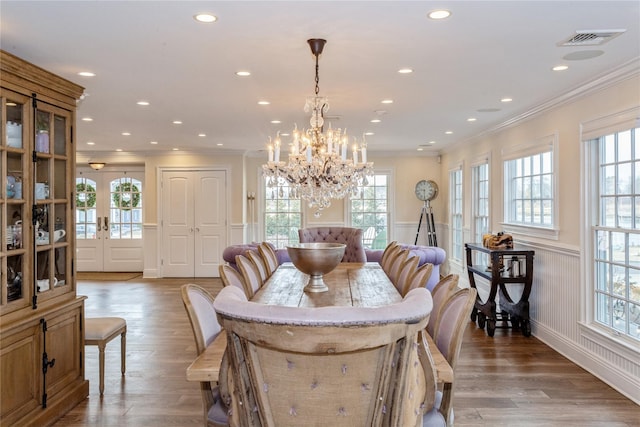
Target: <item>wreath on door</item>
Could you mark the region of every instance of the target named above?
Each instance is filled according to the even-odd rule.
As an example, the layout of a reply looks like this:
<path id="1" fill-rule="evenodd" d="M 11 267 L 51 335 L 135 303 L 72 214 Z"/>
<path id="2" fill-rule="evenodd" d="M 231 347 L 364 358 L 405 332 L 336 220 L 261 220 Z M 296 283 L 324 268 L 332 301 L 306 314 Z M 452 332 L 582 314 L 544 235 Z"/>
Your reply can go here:
<path id="1" fill-rule="evenodd" d="M 79 183 L 76 186 L 76 207 L 80 209 L 84 209 L 91 208 L 95 207 L 96 201 L 96 189 L 91 184 Z"/>
<path id="2" fill-rule="evenodd" d="M 116 207 L 124 210 L 128 210 L 132 208 L 138 207 L 140 200 L 140 195 L 139 188 L 135 184 L 129 183 L 123 183 L 116 186 L 115 191 L 112 195 L 112 200 Z"/>

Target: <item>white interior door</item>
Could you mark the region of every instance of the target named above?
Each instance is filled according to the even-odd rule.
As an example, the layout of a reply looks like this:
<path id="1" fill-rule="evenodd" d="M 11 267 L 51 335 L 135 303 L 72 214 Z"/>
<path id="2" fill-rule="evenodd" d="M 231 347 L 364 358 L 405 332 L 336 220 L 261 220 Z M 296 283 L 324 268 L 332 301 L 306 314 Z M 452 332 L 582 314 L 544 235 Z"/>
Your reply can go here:
<path id="1" fill-rule="evenodd" d="M 162 194 L 161 201 L 162 205 L 161 212 L 162 239 L 161 262 L 164 277 L 218 277 L 218 267 L 222 258 L 222 252 L 227 242 L 226 171 L 163 171 L 161 181 Z"/>
<path id="2" fill-rule="evenodd" d="M 76 221 L 77 267 L 78 271 L 107 271 L 134 272 L 143 270 L 143 193 L 142 172 L 109 171 L 84 171 L 79 171 L 76 181 Z"/>

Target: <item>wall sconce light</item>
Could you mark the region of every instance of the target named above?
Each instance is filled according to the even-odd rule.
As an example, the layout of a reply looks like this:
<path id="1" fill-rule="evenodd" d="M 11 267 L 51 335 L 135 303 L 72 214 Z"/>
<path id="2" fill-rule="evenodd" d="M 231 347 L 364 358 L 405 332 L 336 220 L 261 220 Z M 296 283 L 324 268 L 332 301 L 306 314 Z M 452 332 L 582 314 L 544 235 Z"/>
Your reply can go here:
<path id="1" fill-rule="evenodd" d="M 106 166 L 106 163 L 100 162 L 90 162 L 88 163 L 91 168 L 95 170 L 100 170 Z"/>

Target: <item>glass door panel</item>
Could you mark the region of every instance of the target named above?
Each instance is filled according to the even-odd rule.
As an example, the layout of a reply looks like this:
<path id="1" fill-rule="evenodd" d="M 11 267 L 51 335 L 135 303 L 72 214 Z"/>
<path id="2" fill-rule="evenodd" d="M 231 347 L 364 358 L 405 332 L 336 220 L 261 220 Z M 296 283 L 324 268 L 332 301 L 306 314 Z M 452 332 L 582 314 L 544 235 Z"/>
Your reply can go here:
<path id="1" fill-rule="evenodd" d="M 68 134 L 68 130 L 66 125 L 67 121 L 66 117 L 58 115 L 54 115 L 54 155 L 60 155 L 65 156 L 67 153 L 67 142 L 70 138 Z"/>

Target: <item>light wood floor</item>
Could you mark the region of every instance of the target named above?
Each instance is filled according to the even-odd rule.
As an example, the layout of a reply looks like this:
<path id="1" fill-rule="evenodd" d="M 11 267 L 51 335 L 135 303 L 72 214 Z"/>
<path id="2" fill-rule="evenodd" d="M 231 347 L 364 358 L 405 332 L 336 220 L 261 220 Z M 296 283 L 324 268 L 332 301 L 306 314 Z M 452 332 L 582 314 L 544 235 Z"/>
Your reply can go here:
<path id="1" fill-rule="evenodd" d="M 85 373 L 90 382 L 90 396 L 56 423 L 55 427 L 72 426 L 201 426 L 203 419 L 199 385 L 185 381 L 185 370 L 195 356 L 194 339 L 180 296 L 180 285 L 187 282 L 198 283 L 215 294 L 222 288 L 218 279 L 171 279 L 149 280 L 136 278 L 125 282 L 81 280 L 78 285 L 78 294 L 87 295 L 85 310 L 87 317 L 118 316 L 126 318 L 128 324 L 127 345 L 127 372 L 125 378 L 120 375 L 120 339 L 112 340 L 107 346 L 104 398 L 100 399 L 98 389 L 98 355 L 96 346 L 87 347 Z M 454 402 L 455 426 L 640 426 L 640 407 L 552 350 L 534 337 L 527 338 L 507 330 L 498 329 L 492 339 L 470 322 L 465 338 L 457 371 L 458 384 Z"/>

